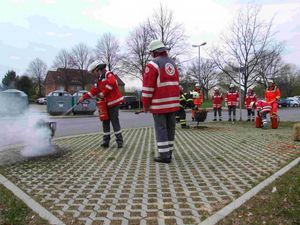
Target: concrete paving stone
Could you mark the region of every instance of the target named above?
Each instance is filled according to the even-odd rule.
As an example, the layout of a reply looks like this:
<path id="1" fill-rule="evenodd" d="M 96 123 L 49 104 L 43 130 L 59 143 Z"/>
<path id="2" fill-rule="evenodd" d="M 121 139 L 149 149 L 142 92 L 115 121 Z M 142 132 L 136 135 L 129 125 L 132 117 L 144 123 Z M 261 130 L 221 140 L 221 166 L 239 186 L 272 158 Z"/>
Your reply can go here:
<path id="1" fill-rule="evenodd" d="M 226 124 L 211 124 L 205 129 L 192 128 L 188 130 L 177 129 L 175 144 L 174 158 L 170 164 L 160 164 L 152 162 L 156 147 L 154 130 L 150 127 L 124 130 L 124 147 L 121 151 L 116 149 L 115 140 L 112 134 L 112 143 L 109 148 L 104 150 L 100 146 L 102 134 L 92 134 L 54 139 L 54 143 L 65 150 L 65 154 L 55 157 L 42 158 L 31 160 L 25 160 L 16 155 L 19 149 L 10 149 L 0 152 L 0 156 L 8 159 L 4 162 L 0 159 L 0 172 L 35 199 L 55 215 L 60 216 L 61 219 L 73 217 L 81 224 L 198 224 L 206 218 L 237 198 L 274 173 L 296 157 L 300 150 L 296 143 L 290 140 L 290 128 L 282 128 L 275 130 L 261 130 L 253 128 Z"/>

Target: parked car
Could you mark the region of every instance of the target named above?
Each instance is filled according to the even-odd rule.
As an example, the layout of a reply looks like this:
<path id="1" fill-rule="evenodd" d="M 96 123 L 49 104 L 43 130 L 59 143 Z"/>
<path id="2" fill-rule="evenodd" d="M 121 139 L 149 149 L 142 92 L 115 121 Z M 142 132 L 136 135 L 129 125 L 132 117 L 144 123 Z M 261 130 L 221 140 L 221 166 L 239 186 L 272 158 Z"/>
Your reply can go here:
<path id="1" fill-rule="evenodd" d="M 46 97 L 41 97 L 43 98 L 38 98 L 36 101 L 37 104 L 47 104 L 47 101 Z"/>
<path id="2" fill-rule="evenodd" d="M 139 106 L 139 102 L 136 96 L 124 96 L 124 101 L 120 104 L 120 108 L 123 109 L 129 109 L 138 108 Z"/>
<path id="3" fill-rule="evenodd" d="M 300 103 L 300 96 L 294 96 L 293 98 L 297 99 Z"/>
<path id="4" fill-rule="evenodd" d="M 281 107 L 290 107 L 290 100 L 289 100 L 285 98 L 281 98 L 278 103 L 278 106 Z"/>
<path id="5" fill-rule="evenodd" d="M 290 106 L 293 107 L 299 107 L 300 105 L 300 103 L 298 99 L 293 97 L 290 97 L 286 99 L 290 101 Z"/>

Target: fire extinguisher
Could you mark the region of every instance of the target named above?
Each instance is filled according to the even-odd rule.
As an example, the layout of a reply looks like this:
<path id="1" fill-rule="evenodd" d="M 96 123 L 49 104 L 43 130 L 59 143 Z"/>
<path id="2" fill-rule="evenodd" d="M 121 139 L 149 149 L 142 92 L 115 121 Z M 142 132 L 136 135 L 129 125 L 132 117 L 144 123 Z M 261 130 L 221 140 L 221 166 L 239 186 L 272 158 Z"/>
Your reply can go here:
<path id="1" fill-rule="evenodd" d="M 102 121 L 108 120 L 109 119 L 108 110 L 106 103 L 107 102 L 103 99 L 101 99 L 97 102 L 97 106 L 99 114 L 99 119 Z"/>
<path id="2" fill-rule="evenodd" d="M 271 116 L 271 125 L 272 129 L 277 129 L 278 127 L 278 118 L 277 114 L 273 113 Z"/>
<path id="3" fill-rule="evenodd" d="M 262 126 L 262 118 L 258 115 L 257 114 L 255 122 L 256 128 L 261 128 Z"/>

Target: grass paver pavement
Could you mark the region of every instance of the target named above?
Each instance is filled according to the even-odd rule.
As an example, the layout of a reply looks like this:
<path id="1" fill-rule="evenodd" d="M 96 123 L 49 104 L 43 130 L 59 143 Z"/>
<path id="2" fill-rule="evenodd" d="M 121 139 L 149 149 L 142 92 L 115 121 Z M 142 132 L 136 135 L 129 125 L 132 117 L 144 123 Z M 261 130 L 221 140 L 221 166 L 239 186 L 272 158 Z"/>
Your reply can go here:
<path id="1" fill-rule="evenodd" d="M 92 134 L 61 138 L 55 139 L 55 144 L 68 151 L 61 156 L 27 161 L 1 167 L 1 173 L 66 223 L 71 220 L 73 224 L 197 224 L 262 181 L 299 156 L 300 146 L 291 140 L 291 127 L 282 125 L 276 130 L 266 130 L 254 129 L 253 124 L 241 123 L 233 125 L 228 123 L 206 123 L 207 128 L 198 129 L 194 128 L 187 130 L 177 129 L 175 145 L 174 158 L 171 164 L 160 164 L 152 162 L 156 150 L 154 130 L 150 128 L 127 129 L 123 131 L 125 143 L 123 150 L 117 150 L 113 139 L 110 148 L 104 150 L 99 147 L 102 139 L 102 134 Z"/>

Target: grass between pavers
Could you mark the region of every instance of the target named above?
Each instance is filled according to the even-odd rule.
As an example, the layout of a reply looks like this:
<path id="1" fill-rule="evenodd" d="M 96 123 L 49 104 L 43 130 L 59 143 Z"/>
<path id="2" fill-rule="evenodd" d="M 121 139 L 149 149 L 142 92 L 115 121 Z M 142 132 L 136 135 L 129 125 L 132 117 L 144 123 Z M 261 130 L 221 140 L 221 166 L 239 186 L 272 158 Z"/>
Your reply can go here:
<path id="1" fill-rule="evenodd" d="M 300 164 L 299 164 L 280 177 L 271 184 L 265 188 L 238 209 L 228 216 L 225 219 L 218 223 L 219 225 L 248 224 L 254 225 L 269 224 L 280 224 L 284 225 L 291 224 L 300 224 Z"/>
<path id="2" fill-rule="evenodd" d="M 25 203 L 24 203 L 16 197 L 15 197 L 13 193 L 8 190 L 2 185 L 0 185 L 0 224 L 9 225 L 45 225 L 49 224 L 47 221 L 42 219 L 29 208 L 27 207 Z"/>

